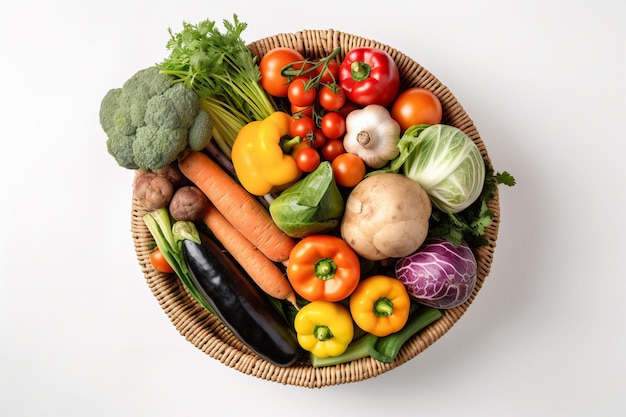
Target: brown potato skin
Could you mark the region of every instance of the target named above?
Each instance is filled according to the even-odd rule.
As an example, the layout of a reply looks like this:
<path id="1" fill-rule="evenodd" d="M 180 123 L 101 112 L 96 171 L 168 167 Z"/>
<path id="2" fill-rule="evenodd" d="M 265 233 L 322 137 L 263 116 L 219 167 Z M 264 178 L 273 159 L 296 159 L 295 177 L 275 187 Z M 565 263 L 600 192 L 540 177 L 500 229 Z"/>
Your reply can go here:
<path id="1" fill-rule="evenodd" d="M 174 193 L 169 204 L 169 211 L 171 216 L 178 221 L 194 221 L 199 220 L 207 209 L 209 203 L 208 199 L 202 191 L 195 186 L 191 186 L 187 185 L 177 189 Z"/>
<path id="2" fill-rule="evenodd" d="M 149 171 L 138 171 L 134 184 L 133 192 L 140 204 L 148 210 L 152 210 L 167 207 L 174 193 L 174 186 L 167 178 L 160 176 L 153 172 Z"/>
<path id="3" fill-rule="evenodd" d="M 421 186 L 414 181 L 401 174 L 383 173 L 366 178 L 354 188 L 348 197 L 345 211 L 340 228 L 342 237 L 359 255 L 366 259 L 376 261 L 407 256 L 416 251 L 426 239 L 432 207 L 430 199 Z"/>

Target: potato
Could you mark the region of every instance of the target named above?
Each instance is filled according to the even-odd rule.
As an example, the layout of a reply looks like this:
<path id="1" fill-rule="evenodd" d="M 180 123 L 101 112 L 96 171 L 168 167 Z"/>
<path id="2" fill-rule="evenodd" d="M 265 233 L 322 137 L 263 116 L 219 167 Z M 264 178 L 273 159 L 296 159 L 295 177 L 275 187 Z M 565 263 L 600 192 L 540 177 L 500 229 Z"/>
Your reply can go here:
<path id="1" fill-rule="evenodd" d="M 343 239 L 362 257 L 373 261 L 408 256 L 417 250 L 425 240 L 427 236 L 432 205 L 428 195 L 418 183 L 400 174 L 382 173 L 364 179 L 353 189 L 347 199 L 345 211 L 340 228 Z"/>
<path id="2" fill-rule="evenodd" d="M 141 205 L 150 211 L 160 208 L 167 207 L 174 193 L 174 188 L 172 184 L 167 178 L 159 176 L 156 173 L 149 171 L 138 170 L 135 178 L 133 192 Z"/>
<path id="3" fill-rule="evenodd" d="M 178 221 L 194 221 L 199 220 L 208 207 L 209 202 L 207 197 L 200 189 L 192 185 L 190 186 L 184 186 L 176 190 L 173 195 L 169 204 L 169 211 L 171 216 Z"/>

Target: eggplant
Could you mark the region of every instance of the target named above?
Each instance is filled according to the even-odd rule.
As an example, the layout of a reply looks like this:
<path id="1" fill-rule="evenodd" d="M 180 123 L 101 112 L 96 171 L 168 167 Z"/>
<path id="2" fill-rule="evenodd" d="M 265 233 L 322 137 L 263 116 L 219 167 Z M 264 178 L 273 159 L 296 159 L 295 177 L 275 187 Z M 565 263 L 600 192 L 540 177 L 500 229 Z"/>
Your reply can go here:
<path id="1" fill-rule="evenodd" d="M 279 367 L 286 367 L 295 362 L 299 354 L 299 347 L 295 333 L 291 330 L 267 297 L 250 278 L 230 254 L 222 250 L 216 242 L 206 236 L 201 236 L 201 244 L 187 239 L 182 241 L 183 256 L 195 286 L 213 309 L 220 321 L 245 345 L 262 358 Z"/>

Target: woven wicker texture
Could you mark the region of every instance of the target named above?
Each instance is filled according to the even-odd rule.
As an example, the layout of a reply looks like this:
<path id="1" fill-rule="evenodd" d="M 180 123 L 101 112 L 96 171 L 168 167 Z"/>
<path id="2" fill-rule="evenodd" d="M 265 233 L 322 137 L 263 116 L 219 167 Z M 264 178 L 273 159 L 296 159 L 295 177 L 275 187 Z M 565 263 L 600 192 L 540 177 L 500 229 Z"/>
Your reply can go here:
<path id="1" fill-rule="evenodd" d="M 181 335 L 203 352 L 227 366 L 249 375 L 284 384 L 313 388 L 356 382 L 374 377 L 401 365 L 414 358 L 446 333 L 460 319 L 477 295 L 490 271 L 500 222 L 499 196 L 496 189 L 495 197 L 487 203 L 494 214 L 494 220 L 485 232 L 489 245 L 478 248 L 475 252 L 478 264 L 477 275 L 477 284 L 469 300 L 461 306 L 445 311 L 441 318 L 405 343 L 394 362 L 386 364 L 367 358 L 340 365 L 316 369 L 304 358 L 296 364 L 286 368 L 277 367 L 255 355 L 240 342 L 213 316 L 201 307 L 187 292 L 175 275 L 167 275 L 156 271 L 150 266 L 149 255 L 153 240 L 142 219 L 146 211 L 133 199 L 131 229 L 138 260 L 150 289 L 162 308 Z M 376 41 L 333 30 L 305 30 L 295 33 L 279 34 L 250 43 L 249 48 L 259 59 L 268 51 L 276 47 L 285 46 L 293 48 L 310 58 L 320 58 L 329 54 L 337 47 L 343 48 L 338 58 L 342 59 L 345 53 L 355 47 L 377 47 L 389 53 L 396 60 L 402 79 L 401 89 L 412 87 L 424 87 L 434 92 L 441 100 L 444 112 L 443 123 L 452 125 L 464 131 L 477 145 L 485 159 L 490 162 L 485 145 L 471 119 L 451 92 L 433 75 L 412 59 L 391 47 Z"/>

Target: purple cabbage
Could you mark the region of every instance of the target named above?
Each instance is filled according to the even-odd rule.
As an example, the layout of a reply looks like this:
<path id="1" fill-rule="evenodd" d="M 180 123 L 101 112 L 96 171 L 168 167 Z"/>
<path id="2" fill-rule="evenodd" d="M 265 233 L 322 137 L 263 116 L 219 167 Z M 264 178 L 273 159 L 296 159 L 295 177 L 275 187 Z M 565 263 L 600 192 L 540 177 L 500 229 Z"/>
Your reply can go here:
<path id="1" fill-rule="evenodd" d="M 429 238 L 424 243 L 416 252 L 397 261 L 395 267 L 396 276 L 405 286 L 410 295 L 418 302 L 427 306 L 444 309 L 456 307 L 468 300 L 476 283 L 477 262 L 473 253 L 466 243 L 462 242 L 458 247 L 446 240 Z"/>

